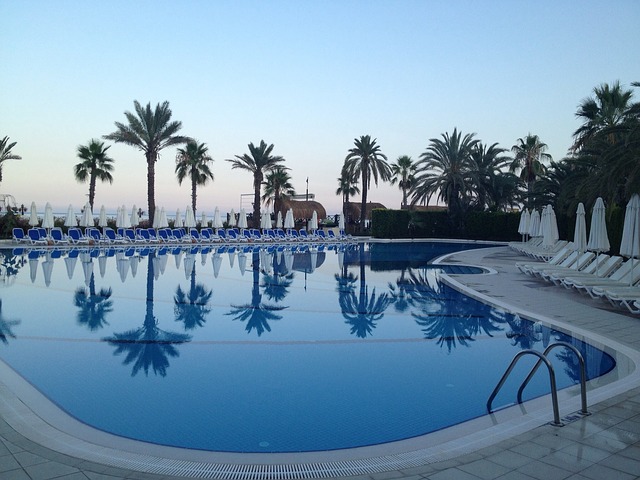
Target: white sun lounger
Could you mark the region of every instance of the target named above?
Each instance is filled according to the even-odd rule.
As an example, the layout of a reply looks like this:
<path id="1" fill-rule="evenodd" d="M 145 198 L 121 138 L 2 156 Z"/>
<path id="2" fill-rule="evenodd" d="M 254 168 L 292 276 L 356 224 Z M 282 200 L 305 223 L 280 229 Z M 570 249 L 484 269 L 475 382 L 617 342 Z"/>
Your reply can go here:
<path id="1" fill-rule="evenodd" d="M 640 262 L 634 262 L 628 261 L 622 264 L 620 268 L 613 272 L 611 276 L 604 278 L 595 277 L 591 278 L 576 278 L 571 280 L 571 286 L 579 291 L 584 292 L 595 298 L 598 297 L 591 292 L 595 288 L 599 288 L 626 286 L 640 282 Z M 633 262 L 633 271 L 632 269 Z M 569 282 L 564 283 L 568 284 Z"/>
<path id="2" fill-rule="evenodd" d="M 538 276 L 547 281 L 552 281 L 551 278 L 553 274 L 561 274 L 563 273 L 568 275 L 572 273 L 578 273 L 584 269 L 593 262 L 596 256 L 594 252 L 583 252 L 572 265 L 565 267 L 561 265 L 555 266 L 551 266 L 539 272 Z"/>
<path id="3" fill-rule="evenodd" d="M 564 261 L 569 255 L 575 251 L 575 246 L 573 243 L 569 243 L 559 251 L 556 254 L 556 255 L 546 262 L 541 261 L 541 262 L 530 263 L 528 262 L 523 263 L 521 262 L 516 263 L 516 267 L 522 272 L 526 274 L 533 275 L 530 269 L 535 269 L 540 267 L 544 265 L 557 265 Z"/>
<path id="4" fill-rule="evenodd" d="M 569 277 L 575 281 L 579 278 L 607 278 L 623 264 L 623 258 L 618 256 L 599 255 L 597 258 L 581 271 L 568 273 L 564 272 L 558 272 L 552 276 L 551 281 L 557 285 L 562 285 L 569 289 L 573 287 L 564 284 L 564 280 Z"/>

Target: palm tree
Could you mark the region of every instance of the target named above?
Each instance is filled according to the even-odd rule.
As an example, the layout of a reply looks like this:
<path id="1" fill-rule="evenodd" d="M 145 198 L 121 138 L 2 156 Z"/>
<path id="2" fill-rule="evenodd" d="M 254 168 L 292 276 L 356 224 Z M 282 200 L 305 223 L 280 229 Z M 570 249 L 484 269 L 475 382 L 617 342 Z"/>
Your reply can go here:
<path id="1" fill-rule="evenodd" d="M 390 182 L 393 186 L 397 183 L 402 192 L 402 205 L 400 206 L 407 208 L 408 193 L 415 181 L 415 176 L 417 169 L 410 156 L 403 155 L 399 157 L 394 164 L 391 164 L 391 174 L 392 176 Z"/>
<path id="2" fill-rule="evenodd" d="M 153 112 L 149 103 L 143 108 L 136 99 L 134 105 L 136 114 L 126 111 L 127 125 L 115 121 L 117 130 L 110 134 L 103 136 L 103 138 L 135 147 L 143 151 L 147 162 L 147 182 L 149 222 L 153 223 L 155 211 L 155 163 L 158 159 L 160 151 L 166 147 L 188 143 L 189 138 L 176 134 L 183 127 L 180 121 L 171 121 L 171 112 L 168 101 L 158 104 Z"/>
<path id="3" fill-rule="evenodd" d="M 252 173 L 254 178 L 254 192 L 253 213 L 252 222 L 254 227 L 258 227 L 260 220 L 260 193 L 265 174 L 277 167 L 279 163 L 284 162 L 284 158 L 280 156 L 272 156 L 274 145 L 267 145 L 262 139 L 258 148 L 252 143 L 248 144 L 250 154 L 236 155 L 234 159 L 226 159 L 232 163 L 232 169 L 240 169 L 248 171 Z"/>
<path id="4" fill-rule="evenodd" d="M 532 195 L 534 184 L 538 177 L 546 171 L 546 167 L 543 163 L 552 161 L 552 156 L 546 152 L 548 146 L 540 140 L 538 136 L 529 133 L 526 137 L 518 139 L 516 144 L 512 146 L 511 151 L 515 154 L 509 170 L 513 172 L 520 170 L 520 177 L 527 185 L 527 202 L 529 209 L 532 205 Z"/>
<path id="5" fill-rule="evenodd" d="M 505 156 L 506 149 L 498 147 L 497 143 L 488 146 L 478 142 L 471 152 L 471 158 L 473 162 L 473 171 L 477 205 L 480 210 L 487 208 L 493 211 L 497 210 L 500 205 L 497 201 L 500 191 L 507 183 L 501 181 L 503 176 L 512 176 L 513 174 L 503 172 L 503 169 L 509 165 L 511 161 L 510 157 Z"/>
<path id="6" fill-rule="evenodd" d="M 348 154 L 345 158 L 344 168 L 349 172 L 356 176 L 361 176 L 361 190 L 362 196 L 360 218 L 360 232 L 364 229 L 366 214 L 367 193 L 370 186 L 372 175 L 376 186 L 379 178 L 383 181 L 388 181 L 392 172 L 387 162 L 387 157 L 381 151 L 376 139 L 372 140 L 369 135 L 364 135 L 359 138 L 354 139 L 355 147 L 350 149 Z"/>
<path id="7" fill-rule="evenodd" d="M 208 153 L 208 148 L 205 143 L 199 143 L 195 140 L 189 140 L 186 144 L 185 148 L 179 148 L 177 151 L 175 172 L 180 186 L 188 176 L 191 182 L 192 211 L 196 214 L 196 190 L 197 186 L 203 186 L 207 184 L 209 180 L 214 181 L 214 176 L 209 167 L 209 163 L 214 161 Z"/>
<path id="8" fill-rule="evenodd" d="M 474 139 L 475 134 L 468 134 L 464 135 L 455 128 L 453 134 L 442 134 L 442 139 L 431 139 L 426 151 L 420 156 L 421 160 L 417 164 L 417 168 L 421 173 L 417 176 L 412 193 L 412 205 L 426 199 L 437 192 L 440 199 L 446 203 L 451 218 L 455 225 L 461 226 L 462 214 L 469 202 L 473 184 L 473 176 L 474 166 L 472 158 L 472 153 L 479 140 Z"/>
<path id="9" fill-rule="evenodd" d="M 341 172 L 341 176 L 337 178 L 339 185 L 335 195 L 342 195 L 343 199 L 343 205 L 342 212 L 346 222 L 348 219 L 349 205 L 351 197 L 361 192 L 357 185 L 357 177 L 351 172 L 343 166 Z"/>
<path id="10" fill-rule="evenodd" d="M 574 144 L 570 149 L 574 152 L 578 152 L 598 134 L 604 132 L 608 140 L 612 145 L 618 138 L 615 128 L 626 120 L 633 94 L 632 90 L 623 89 L 618 80 L 611 86 L 605 83 L 593 89 L 595 97 L 590 97 L 582 100 L 575 115 L 584 122 L 574 133 Z"/>
<path id="11" fill-rule="evenodd" d="M 77 147 L 77 155 L 82 161 L 74 166 L 74 175 L 76 180 L 81 183 L 89 181 L 89 203 L 93 211 L 94 204 L 96 181 L 113 183 L 113 178 L 112 173 L 114 160 L 107 155 L 107 151 L 111 146 L 105 147 L 104 143 L 96 139 L 91 139 L 87 145 L 81 145 Z"/>
<path id="12" fill-rule="evenodd" d="M 11 152 L 12 148 L 16 145 L 16 142 L 9 143 L 9 137 L 5 136 L 0 142 L 0 182 L 2 182 L 2 173 L 3 165 L 6 160 L 21 160 L 22 157 Z"/>
<path id="13" fill-rule="evenodd" d="M 291 178 L 287 171 L 290 169 L 279 165 L 267 173 L 264 185 L 264 192 L 262 199 L 268 207 L 272 202 L 274 206 L 274 214 L 282 210 L 281 202 L 296 194 L 295 193 L 295 189 L 291 183 Z"/>

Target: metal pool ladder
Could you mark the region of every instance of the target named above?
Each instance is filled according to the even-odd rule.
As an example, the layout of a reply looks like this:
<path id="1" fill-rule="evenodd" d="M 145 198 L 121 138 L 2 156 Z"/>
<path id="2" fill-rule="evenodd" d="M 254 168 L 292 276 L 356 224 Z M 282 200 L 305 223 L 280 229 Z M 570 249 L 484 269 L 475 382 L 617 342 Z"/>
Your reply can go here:
<path id="1" fill-rule="evenodd" d="M 549 352 L 556 347 L 564 347 L 569 349 L 574 352 L 580 364 L 581 402 L 581 409 L 579 413 L 584 416 L 590 415 L 587 409 L 586 384 L 586 371 L 584 358 L 576 347 L 566 342 L 556 342 L 551 344 L 545 349 L 543 353 L 530 349 L 522 350 L 515 355 L 510 364 L 490 396 L 487 402 L 487 409 L 488 413 L 492 413 L 491 405 L 496 396 L 515 366 L 518 360 L 525 355 L 533 355 L 538 357 L 538 360 L 520 387 L 517 393 L 517 399 L 518 403 L 522 403 L 522 394 L 524 389 L 532 378 L 542 363 L 546 365 L 549 373 L 554 419 L 551 424 L 558 427 L 563 426 L 559 413 L 556 380 L 553 366 L 547 357 Z"/>

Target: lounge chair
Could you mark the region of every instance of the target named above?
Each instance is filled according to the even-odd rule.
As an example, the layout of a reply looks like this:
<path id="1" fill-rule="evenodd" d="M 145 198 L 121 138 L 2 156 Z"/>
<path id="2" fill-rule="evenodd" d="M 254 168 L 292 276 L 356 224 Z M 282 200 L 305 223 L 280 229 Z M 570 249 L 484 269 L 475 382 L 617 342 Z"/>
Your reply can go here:
<path id="1" fill-rule="evenodd" d="M 523 273 L 527 274 L 532 275 L 531 268 L 535 269 L 540 267 L 544 265 L 557 265 L 566 259 L 566 257 L 576 250 L 574 243 L 569 243 L 563 248 L 553 257 L 546 262 L 538 262 L 534 263 L 526 262 L 525 263 L 519 262 L 516 263 L 516 267 Z"/>
<path id="2" fill-rule="evenodd" d="M 32 245 L 39 244 L 46 244 L 48 243 L 46 235 L 42 236 L 42 231 L 38 228 L 30 228 L 27 233 L 29 240 Z"/>
<path id="3" fill-rule="evenodd" d="M 549 282 L 553 282 L 553 275 L 560 276 L 564 274 L 569 275 L 576 272 L 581 272 L 596 260 L 596 254 L 593 252 L 585 252 L 579 256 L 575 263 L 568 267 L 554 266 L 550 266 L 549 268 L 542 270 L 539 274 L 540 277 Z"/>
<path id="4" fill-rule="evenodd" d="M 618 256 L 599 255 L 594 261 L 581 271 L 568 273 L 558 272 L 554 274 L 555 284 L 558 285 L 562 285 L 569 289 L 573 287 L 564 284 L 564 280 L 567 278 L 571 278 L 573 282 L 580 278 L 591 278 L 595 277 L 606 278 L 610 276 L 615 270 L 619 269 L 623 262 L 623 258 Z"/>
<path id="5" fill-rule="evenodd" d="M 89 244 L 89 238 L 84 235 L 79 228 L 73 227 L 68 230 L 69 243 L 74 244 Z"/>
<path id="6" fill-rule="evenodd" d="M 18 227 L 14 227 L 12 230 L 13 240 L 18 243 L 31 243 L 31 241 L 29 237 L 24 235 L 26 234 L 25 233 L 23 229 Z"/>
<path id="7" fill-rule="evenodd" d="M 228 237 L 230 241 L 237 242 L 244 242 L 248 241 L 248 238 L 243 234 L 238 234 L 235 229 L 228 229 L 227 232 Z"/>
<path id="8" fill-rule="evenodd" d="M 63 233 L 61 228 L 57 227 L 55 227 L 51 229 L 50 236 L 50 240 L 55 244 L 68 244 L 68 240 L 67 236 Z"/>
<path id="9" fill-rule="evenodd" d="M 213 228 L 208 227 L 201 230 L 200 234 L 202 238 L 203 242 L 213 243 L 214 242 L 220 242 L 221 240 L 220 236 L 213 232 Z"/>
<path id="10" fill-rule="evenodd" d="M 103 237 L 107 239 L 109 244 L 121 243 L 123 242 L 123 238 L 118 236 L 115 231 L 111 228 L 109 227 L 105 227 L 103 233 Z"/>
<path id="11" fill-rule="evenodd" d="M 157 231 L 158 240 L 162 242 L 167 243 L 174 241 L 171 229 L 167 228 L 162 228 Z"/>
<path id="12" fill-rule="evenodd" d="M 195 228 L 190 228 L 189 233 L 190 238 L 191 236 L 191 240 L 197 243 L 202 243 L 203 241 L 199 231 Z"/>
<path id="13" fill-rule="evenodd" d="M 633 285 L 640 281 L 640 262 L 636 262 L 626 261 L 615 271 L 609 277 L 603 278 L 598 277 L 578 278 L 567 278 L 564 285 L 569 285 L 577 290 L 588 294 L 594 298 L 599 297 L 591 292 L 594 288 L 599 289 L 609 287 L 615 287 Z"/>
<path id="14" fill-rule="evenodd" d="M 523 265 L 521 270 L 525 273 L 534 276 L 540 276 L 543 271 L 547 270 L 547 271 L 551 270 L 555 268 L 564 268 L 569 267 L 575 263 L 578 259 L 581 254 L 577 251 L 573 251 L 560 262 L 556 265 L 552 265 L 548 263 L 530 264 Z"/>
<path id="15" fill-rule="evenodd" d="M 150 227 L 146 229 L 149 235 L 150 241 L 151 242 L 156 243 L 160 241 L 158 234 L 155 228 L 151 227 Z"/>

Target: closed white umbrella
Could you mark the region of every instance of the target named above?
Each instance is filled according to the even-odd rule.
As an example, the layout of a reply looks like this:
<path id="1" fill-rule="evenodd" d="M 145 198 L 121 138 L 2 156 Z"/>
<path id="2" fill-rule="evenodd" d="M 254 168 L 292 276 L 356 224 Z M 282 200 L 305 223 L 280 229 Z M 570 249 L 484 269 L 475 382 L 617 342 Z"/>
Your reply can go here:
<path id="1" fill-rule="evenodd" d="M 140 220 L 139 221 L 138 211 L 135 204 L 134 204 L 132 208 L 130 219 L 130 225 L 131 227 L 135 227 L 139 224 Z"/>
<path id="2" fill-rule="evenodd" d="M 285 217 L 284 229 L 291 229 L 295 228 L 295 222 L 292 209 L 291 208 L 287 210 Z"/>
<path id="3" fill-rule="evenodd" d="M 69 204 L 66 217 L 65 219 L 64 226 L 69 227 L 77 227 L 77 219 L 76 219 L 73 207 L 71 204 Z"/>
<path id="4" fill-rule="evenodd" d="M 164 228 L 168 227 L 168 222 L 165 209 L 162 206 L 160 213 L 160 219 L 159 223 L 158 228 Z"/>
<path id="5" fill-rule="evenodd" d="M 183 221 L 181 211 L 179 208 L 176 211 L 174 223 L 174 227 L 177 228 L 181 228 L 183 225 Z"/>
<path id="6" fill-rule="evenodd" d="M 121 209 L 122 221 L 122 228 L 131 228 L 131 225 L 132 226 L 130 217 L 127 213 L 127 209 L 125 205 L 122 205 Z"/>
<path id="7" fill-rule="evenodd" d="M 531 215 L 529 234 L 532 237 L 537 237 L 539 236 L 540 224 L 540 215 L 538 211 L 534 209 Z"/>
<path id="8" fill-rule="evenodd" d="M 589 239 L 587 245 L 587 249 L 598 253 L 605 252 L 610 250 L 610 245 L 607 232 L 607 228 L 605 218 L 605 206 L 601 197 L 598 197 L 595 204 L 592 212 L 592 216 Z M 596 274 L 599 274 L 598 263 L 596 269 Z"/>
<path id="9" fill-rule="evenodd" d="M 80 226 L 85 227 L 92 227 L 94 226 L 94 222 L 93 213 L 90 206 L 89 202 L 87 202 L 84 207 L 82 215 L 80 221 Z"/>
<path id="10" fill-rule="evenodd" d="M 241 209 L 240 214 L 239 212 L 238 227 L 241 228 L 247 228 L 247 218 L 246 213 L 244 209 Z"/>
<path id="11" fill-rule="evenodd" d="M 575 245 L 577 250 L 582 254 L 586 249 L 587 244 L 586 227 L 586 219 L 584 206 L 581 201 L 578 205 L 576 213 L 576 222 L 574 232 L 574 239 L 573 241 Z"/>
<path id="12" fill-rule="evenodd" d="M 123 223 L 123 221 L 122 208 L 120 207 L 117 208 L 116 219 L 116 228 L 124 228 Z"/>
<path id="13" fill-rule="evenodd" d="M 261 220 L 261 224 L 260 224 L 262 229 L 270 229 L 272 225 L 271 222 L 270 214 L 268 213 L 262 213 Z"/>
<path id="14" fill-rule="evenodd" d="M 196 223 L 194 213 L 191 207 L 189 205 L 186 209 L 184 226 L 188 229 L 192 228 L 196 226 Z"/>
<path id="15" fill-rule="evenodd" d="M 522 234 L 522 239 L 524 242 L 526 236 L 529 232 L 530 214 L 527 208 L 522 211 L 518 228 L 518 233 Z"/>
<path id="16" fill-rule="evenodd" d="M 230 227 L 234 227 L 237 225 L 237 221 L 236 216 L 234 209 L 232 209 L 229 215 L 229 220 L 228 224 Z"/>
<path id="17" fill-rule="evenodd" d="M 634 194 L 631 198 L 626 207 L 622 238 L 620 249 L 620 254 L 628 258 L 631 258 L 632 264 L 632 270 L 634 258 L 640 257 L 640 220 L 639 216 L 640 210 L 640 197 L 638 194 Z"/>
<path id="18" fill-rule="evenodd" d="M 339 218 L 338 227 L 340 231 L 344 231 L 345 229 L 345 222 L 344 215 L 342 212 L 339 216 Z"/>
<path id="19" fill-rule="evenodd" d="M 283 225 L 283 219 L 281 211 L 278 211 L 277 215 L 276 224 L 276 228 L 281 229 L 282 229 Z"/>
<path id="20" fill-rule="evenodd" d="M 104 205 L 102 205 L 100 210 L 99 217 L 99 221 L 98 225 L 104 229 L 108 226 L 106 211 L 106 209 Z"/>
<path id="21" fill-rule="evenodd" d="M 311 220 L 309 221 L 308 226 L 309 230 L 313 231 L 318 229 L 318 222 L 317 211 L 314 210 L 312 216 Z"/>
<path id="22" fill-rule="evenodd" d="M 208 226 L 208 220 L 207 215 L 205 211 L 203 211 L 201 215 L 201 221 L 200 219 L 201 228 L 207 228 Z"/>
<path id="23" fill-rule="evenodd" d="M 557 223 L 555 214 L 551 205 L 547 205 L 545 208 L 545 212 L 543 215 L 544 222 L 543 231 L 543 240 L 542 247 L 550 247 L 554 245 L 558 240 L 558 236 Z"/>
<path id="24" fill-rule="evenodd" d="M 37 214 L 37 210 L 35 202 L 32 201 L 30 209 L 29 225 L 33 227 L 35 227 L 39 225 L 39 220 Z"/>
<path id="25" fill-rule="evenodd" d="M 154 219 L 152 225 L 153 228 L 156 229 L 160 228 L 161 213 L 161 209 L 157 206 L 156 205 L 154 212 Z"/>
<path id="26" fill-rule="evenodd" d="M 52 208 L 51 204 L 48 201 L 45 208 L 44 219 L 43 217 L 42 227 L 48 230 L 46 231 L 49 232 L 51 228 L 52 228 L 56 225 L 54 225 L 54 220 Z"/>
<path id="27" fill-rule="evenodd" d="M 214 212 L 213 223 L 213 228 L 216 229 L 223 228 L 223 223 L 221 218 L 220 211 L 218 207 L 216 207 Z"/>

